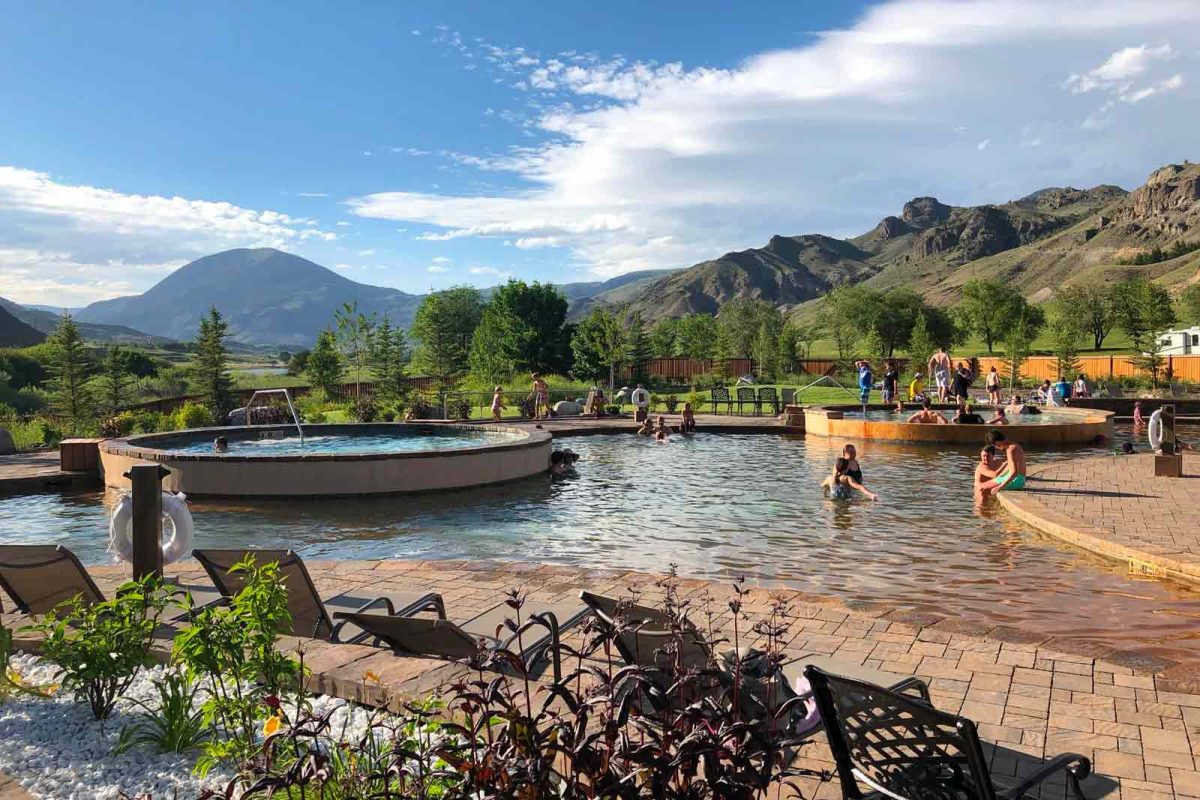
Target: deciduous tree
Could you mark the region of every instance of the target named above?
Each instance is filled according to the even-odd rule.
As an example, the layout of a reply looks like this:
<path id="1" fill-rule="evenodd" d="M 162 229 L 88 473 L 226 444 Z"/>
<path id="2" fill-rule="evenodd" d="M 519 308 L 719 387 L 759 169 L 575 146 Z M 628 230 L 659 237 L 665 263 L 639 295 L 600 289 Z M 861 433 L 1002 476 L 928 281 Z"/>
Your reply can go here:
<path id="1" fill-rule="evenodd" d="M 964 328 L 980 337 L 986 345 L 989 355 L 993 353 L 994 345 L 1001 340 L 1009 341 L 1012 328 L 1028 306 L 1023 296 L 1015 289 L 1003 283 L 981 279 L 972 279 L 962 287 L 962 299 L 958 307 L 958 312 Z"/>
<path id="2" fill-rule="evenodd" d="M 457 287 L 429 294 L 416 313 L 411 331 L 418 344 L 413 361 L 419 370 L 436 377 L 444 383 L 453 382 L 467 370 L 472 338 L 481 318 L 484 305 L 478 291 L 471 287 Z"/>
<path id="3" fill-rule="evenodd" d="M 611 309 L 601 307 L 593 310 L 576 328 L 572 341 L 574 360 L 573 371 L 576 376 L 589 380 L 599 380 L 607 374 L 611 394 L 614 385 L 616 369 L 624 363 L 628 351 L 624 327 Z"/>

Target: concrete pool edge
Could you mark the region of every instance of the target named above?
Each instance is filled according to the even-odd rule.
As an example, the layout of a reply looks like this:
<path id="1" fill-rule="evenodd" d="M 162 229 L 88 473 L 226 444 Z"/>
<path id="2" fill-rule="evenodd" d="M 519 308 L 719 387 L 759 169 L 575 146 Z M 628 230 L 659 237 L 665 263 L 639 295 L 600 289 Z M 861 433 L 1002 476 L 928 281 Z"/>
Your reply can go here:
<path id="1" fill-rule="evenodd" d="M 853 404 L 828 404 L 804 407 L 805 435 L 853 440 L 872 440 L 922 444 L 951 444 L 968 445 L 981 444 L 986 431 L 999 426 L 977 425 L 934 425 L 910 423 L 898 420 L 879 420 L 842 416 L 847 412 L 858 412 L 863 407 Z M 1113 435 L 1113 411 L 1073 408 L 1057 408 L 1053 410 L 1078 420 L 1064 423 L 1034 424 L 1009 423 L 1001 428 L 1022 444 L 1037 445 L 1088 444 Z M 868 403 L 867 410 L 890 410 L 892 406 Z M 936 410 L 953 410 L 955 406 L 935 405 Z"/>
<path id="2" fill-rule="evenodd" d="M 997 497 L 1001 506 L 1012 516 L 1041 532 L 1112 561 L 1127 564 L 1131 572 L 1149 577 L 1167 578 L 1200 589 L 1200 559 L 1184 560 L 1166 552 L 1158 552 L 1114 540 L 1114 535 L 1109 531 L 1048 507 L 1038 496 L 1039 482 L 1062 482 L 1061 472 L 1091 465 L 1102 469 L 1113 456 L 1097 456 L 1077 462 L 1058 463 L 1030 469 L 1025 490 L 1018 492 L 998 492 Z M 1119 487 L 1101 480 L 1098 487 L 1079 487 L 1058 490 L 1079 495 L 1127 488 L 1132 493 L 1132 487 Z M 1200 460 L 1191 455 L 1186 462 L 1193 477 Z M 1121 459 L 1137 459 L 1137 456 L 1122 456 Z M 1170 478 L 1159 478 L 1163 481 L 1179 480 Z"/>
<path id="3" fill-rule="evenodd" d="M 182 432 L 143 435 L 103 441 L 100 445 L 100 475 L 105 486 L 122 490 L 130 487 L 124 475 L 130 466 L 140 463 L 158 463 L 172 471 L 163 483 L 165 489 L 202 497 L 320 497 L 395 494 L 466 488 L 516 480 L 547 471 L 552 437 L 548 432 L 498 425 L 490 430 L 520 435 L 516 440 L 445 449 L 383 453 L 327 453 L 272 455 L 228 455 L 184 453 L 147 446 L 178 441 Z M 366 423 L 305 426 L 305 432 L 375 434 L 384 432 L 459 429 L 487 435 L 477 426 L 445 424 Z M 292 425 L 193 429 L 184 438 L 249 435 L 275 431 L 295 431 Z"/>

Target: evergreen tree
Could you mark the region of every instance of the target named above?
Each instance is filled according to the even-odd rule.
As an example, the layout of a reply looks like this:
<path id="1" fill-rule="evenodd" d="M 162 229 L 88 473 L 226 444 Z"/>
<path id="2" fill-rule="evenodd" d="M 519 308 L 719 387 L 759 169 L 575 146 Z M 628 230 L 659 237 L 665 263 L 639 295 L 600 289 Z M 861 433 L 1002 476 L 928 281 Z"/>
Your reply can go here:
<path id="1" fill-rule="evenodd" d="M 1032 306 L 1026 306 L 1012 323 L 1008 325 L 1003 343 L 1005 348 L 1002 368 L 1008 379 L 1008 385 L 1010 389 L 1014 388 L 1020 380 L 1024 363 L 1028 360 L 1032 345 L 1045 322 L 1040 310 Z"/>
<path id="2" fill-rule="evenodd" d="M 1190 325 L 1200 325 L 1200 283 L 1194 283 L 1183 290 L 1179 298 L 1184 322 Z"/>
<path id="3" fill-rule="evenodd" d="M 123 348 L 114 345 L 109 350 L 101 363 L 101 373 L 99 383 L 101 405 L 105 413 L 116 414 L 128 400 L 128 391 L 134 376 L 129 370 L 129 361 Z"/>
<path id="4" fill-rule="evenodd" d="M 640 311 L 634 311 L 629 318 L 628 327 L 626 334 L 626 362 L 631 365 L 634 382 L 644 383 L 648 382 L 647 366 L 651 355 L 649 338 L 646 332 L 644 320 Z"/>
<path id="5" fill-rule="evenodd" d="M 77 325 L 69 314 L 64 314 L 54 331 L 47 340 L 50 372 L 52 377 L 50 387 L 53 411 L 70 427 L 72 433 L 83 431 L 93 416 L 93 400 L 86 384 L 92 369 L 92 362 Z"/>
<path id="6" fill-rule="evenodd" d="M 342 371 L 342 362 L 335 335 L 331 330 L 326 329 L 319 333 L 316 342 L 305 363 L 305 373 L 310 383 L 328 396 L 340 382 Z"/>
<path id="7" fill-rule="evenodd" d="M 392 327 L 386 314 L 382 321 L 374 330 L 368 355 L 368 362 L 374 374 L 377 397 L 389 402 L 403 402 L 406 398 L 409 386 L 406 371 L 410 358 L 410 352 L 403 329 Z"/>
<path id="8" fill-rule="evenodd" d="M 212 307 L 208 315 L 202 317 L 196 344 L 196 351 L 193 373 L 199 388 L 201 404 L 208 408 L 214 420 L 223 423 L 234 404 L 233 381 L 228 370 L 228 353 L 225 342 L 228 331 L 228 324 L 216 308 Z"/>
<path id="9" fill-rule="evenodd" d="M 910 359 L 910 363 L 914 371 L 922 371 L 932 355 L 938 350 L 939 344 L 929 327 L 926 313 L 922 311 L 917 316 L 912 328 L 907 349 Z"/>
<path id="10" fill-rule="evenodd" d="M 1051 314 L 1050 326 L 1057 379 L 1070 381 L 1081 369 L 1079 359 L 1080 341 L 1086 334 L 1084 317 L 1081 313 L 1080 298 L 1077 292 L 1069 292 L 1058 295 L 1049 305 Z"/>
<path id="11" fill-rule="evenodd" d="M 410 332 L 418 342 L 413 361 L 418 370 L 435 377 L 445 384 L 455 382 L 468 368 L 473 335 L 481 320 L 484 305 L 478 291 L 472 287 L 456 287 L 428 295 L 418 309 Z"/>

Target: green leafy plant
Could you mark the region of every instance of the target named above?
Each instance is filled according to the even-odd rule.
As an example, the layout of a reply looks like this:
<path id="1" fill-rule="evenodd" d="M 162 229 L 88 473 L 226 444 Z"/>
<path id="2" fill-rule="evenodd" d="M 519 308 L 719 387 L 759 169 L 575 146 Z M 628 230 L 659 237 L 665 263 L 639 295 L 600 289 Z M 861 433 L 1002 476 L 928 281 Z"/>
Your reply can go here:
<path id="1" fill-rule="evenodd" d="M 176 429 L 185 429 L 209 427 L 214 424 L 213 415 L 207 407 L 193 402 L 187 402 L 178 409 L 173 416 L 173 424 Z"/>
<path id="2" fill-rule="evenodd" d="M 466 420 L 470 419 L 472 408 L 472 404 L 466 396 L 460 395 L 449 399 L 447 405 L 447 411 L 449 419 Z"/>
<path id="3" fill-rule="evenodd" d="M 106 719 L 111 713 L 117 701 L 127 690 L 141 668 L 148 663 L 154 629 L 174 590 L 151 575 L 140 580 L 128 582 L 119 589 L 114 599 L 89 606 L 78 596 L 45 615 L 44 620 L 30 627 L 44 635 L 43 656 L 62 670 L 62 685 L 73 692 L 77 699 L 87 701 L 97 721 Z"/>
<path id="4" fill-rule="evenodd" d="M 152 681 L 158 695 L 158 705 L 152 705 L 143 701 L 133 701 L 143 712 L 139 719 L 122 729 L 115 752 L 119 754 L 138 746 L 154 746 L 158 751 L 181 753 L 198 748 L 209 737 L 209 729 L 205 723 L 203 711 L 195 707 L 197 684 L 182 671 L 173 670 Z"/>
<path id="5" fill-rule="evenodd" d="M 378 416 L 378 407 L 373 397 L 369 395 L 359 395 L 353 399 L 351 413 L 358 422 L 365 423 L 374 422 Z"/>
<path id="6" fill-rule="evenodd" d="M 239 763 L 254 750 L 261 722 L 279 718 L 280 697 L 301 687 L 302 664 L 274 648 L 279 632 L 290 628 L 291 620 L 287 604 L 287 592 L 277 563 L 258 565 L 251 555 L 231 569 L 244 574 L 244 588 L 226 605 L 205 607 L 193 612 L 193 624 L 175 637 L 174 656 L 190 680 L 209 693 L 200 709 L 212 735 L 202 743 L 204 752 L 195 767 L 202 776 L 218 763 Z"/>
<path id="7" fill-rule="evenodd" d="M 670 394 L 665 398 L 664 402 L 668 413 L 675 413 L 679 405 L 679 398 L 674 394 Z"/>
<path id="8" fill-rule="evenodd" d="M 689 393 L 687 401 L 691 404 L 694 413 L 699 413 L 701 410 L 708 402 L 705 396 L 694 387 Z"/>

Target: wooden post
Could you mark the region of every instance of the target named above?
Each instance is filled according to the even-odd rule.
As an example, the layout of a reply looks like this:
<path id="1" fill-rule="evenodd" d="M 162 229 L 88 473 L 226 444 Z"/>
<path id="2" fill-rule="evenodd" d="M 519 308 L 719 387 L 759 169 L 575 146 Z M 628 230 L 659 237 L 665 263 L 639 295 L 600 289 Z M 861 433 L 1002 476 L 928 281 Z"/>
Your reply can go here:
<path id="1" fill-rule="evenodd" d="M 135 580 L 151 574 L 162 577 L 163 571 L 161 540 L 162 527 L 161 482 L 167 471 L 158 464 L 133 465 L 128 474 L 132 490 L 132 572 Z"/>

